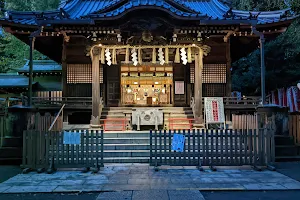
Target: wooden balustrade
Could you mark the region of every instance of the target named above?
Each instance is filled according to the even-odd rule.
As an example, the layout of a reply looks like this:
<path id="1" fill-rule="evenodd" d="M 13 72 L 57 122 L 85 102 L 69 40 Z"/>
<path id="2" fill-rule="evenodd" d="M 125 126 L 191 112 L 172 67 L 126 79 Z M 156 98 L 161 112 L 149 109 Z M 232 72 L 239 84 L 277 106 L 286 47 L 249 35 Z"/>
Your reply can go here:
<path id="1" fill-rule="evenodd" d="M 300 115 L 298 114 L 296 115 L 289 115 L 289 125 L 288 123 L 289 129 L 289 134 L 293 139 L 295 144 L 300 145 Z"/>
<path id="2" fill-rule="evenodd" d="M 257 115 L 256 113 L 253 115 L 237 115 L 233 114 L 232 117 L 232 128 L 235 129 L 251 130 L 258 129 L 257 119 Z"/>

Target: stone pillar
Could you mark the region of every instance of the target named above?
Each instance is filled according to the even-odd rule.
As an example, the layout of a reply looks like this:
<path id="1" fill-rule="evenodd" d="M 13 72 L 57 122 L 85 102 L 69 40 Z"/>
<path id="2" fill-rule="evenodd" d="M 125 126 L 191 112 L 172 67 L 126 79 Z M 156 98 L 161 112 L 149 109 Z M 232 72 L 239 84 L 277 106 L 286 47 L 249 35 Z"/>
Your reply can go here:
<path id="1" fill-rule="evenodd" d="M 100 125 L 100 109 L 99 111 L 100 105 L 100 82 L 99 77 L 100 57 L 100 53 L 101 49 L 97 47 L 94 47 L 92 53 L 91 58 L 92 56 L 92 107 L 91 126 L 94 127 L 99 127 Z"/>
<path id="2" fill-rule="evenodd" d="M 195 122 L 200 124 L 203 123 L 203 117 L 202 94 L 202 79 L 203 61 L 203 50 L 199 48 L 199 52 L 195 54 L 195 77 L 194 90 L 195 108 Z"/>

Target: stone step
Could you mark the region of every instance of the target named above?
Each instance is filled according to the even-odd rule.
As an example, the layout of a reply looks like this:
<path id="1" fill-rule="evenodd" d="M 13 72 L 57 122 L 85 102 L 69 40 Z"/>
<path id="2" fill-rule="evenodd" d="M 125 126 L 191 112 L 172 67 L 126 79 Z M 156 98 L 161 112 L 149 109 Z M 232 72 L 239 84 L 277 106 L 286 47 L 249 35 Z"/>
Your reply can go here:
<path id="1" fill-rule="evenodd" d="M 22 156 L 22 148 L 20 147 L 1 147 L 0 150 L 0 158 L 21 158 Z"/>
<path id="2" fill-rule="evenodd" d="M 192 108 L 188 107 L 105 107 L 101 110 L 106 111 L 120 110 L 124 110 L 128 111 L 132 110 L 136 108 L 138 109 L 147 108 L 147 109 L 151 108 L 155 109 L 153 108 L 164 110 L 192 110 Z"/>
<path id="3" fill-rule="evenodd" d="M 140 132 L 136 131 L 138 132 L 129 132 L 117 133 L 119 132 L 113 133 L 115 132 L 109 133 L 111 132 L 107 133 L 105 131 L 104 135 L 104 139 L 109 138 L 130 138 L 134 139 L 142 137 L 150 137 L 150 132 Z"/>
<path id="4" fill-rule="evenodd" d="M 146 144 L 104 144 L 104 150 L 150 150 L 150 144 L 144 143 Z"/>
<path id="5" fill-rule="evenodd" d="M 276 156 L 275 159 L 276 162 L 289 162 L 300 161 L 300 156 Z"/>
<path id="6" fill-rule="evenodd" d="M 3 143 L 2 147 L 18 147 L 22 146 L 22 144 L 23 142 L 21 137 L 20 137 L 7 136 L 3 138 Z"/>
<path id="7" fill-rule="evenodd" d="M 275 145 L 294 145 L 294 143 L 293 138 L 289 136 L 279 135 L 275 135 Z"/>
<path id="8" fill-rule="evenodd" d="M 150 145 L 150 138 L 148 137 L 140 137 L 138 138 L 107 138 L 104 140 L 104 144 L 142 144 L 149 143 Z"/>
<path id="9" fill-rule="evenodd" d="M 149 157 L 107 157 L 105 158 L 104 159 L 104 163 L 149 163 Z"/>
<path id="10" fill-rule="evenodd" d="M 275 148 L 275 155 L 278 156 L 297 156 L 299 151 L 299 148 L 297 146 L 293 145 L 276 145 Z"/>
<path id="11" fill-rule="evenodd" d="M 104 144 L 104 150 L 143 150 L 150 150 L 150 144 Z M 226 149 L 228 150 L 226 151 L 230 151 L 231 148 L 230 147 L 226 147 L 225 142 L 222 147 L 221 144 L 216 145 L 215 143 L 212 147 L 210 146 L 206 149 L 210 150 L 212 150 L 211 149 L 220 151 L 222 148 L 225 153 Z M 203 145 L 201 143 L 199 147 L 196 143 L 194 148 L 191 145 L 190 151 L 192 151 L 192 149 L 198 150 L 200 146 L 200 150 L 203 149 Z M 168 150 L 170 145 L 167 143 L 165 148 L 164 144 L 161 145 L 161 149 L 160 147 L 159 149 L 160 145 L 157 145 L 158 149 L 167 150 Z M 244 147 L 241 148 L 237 147 L 235 148 L 235 147 L 231 149 L 237 149 L 237 150 L 242 149 L 243 151 Z M 185 151 L 186 150 L 188 153 L 188 148 L 186 147 Z M 187 145 L 187 143 L 185 144 Z"/>
<path id="12" fill-rule="evenodd" d="M 104 157 L 145 157 L 150 156 L 150 151 L 148 150 L 129 150 L 125 149 L 127 150 L 104 150 Z"/>

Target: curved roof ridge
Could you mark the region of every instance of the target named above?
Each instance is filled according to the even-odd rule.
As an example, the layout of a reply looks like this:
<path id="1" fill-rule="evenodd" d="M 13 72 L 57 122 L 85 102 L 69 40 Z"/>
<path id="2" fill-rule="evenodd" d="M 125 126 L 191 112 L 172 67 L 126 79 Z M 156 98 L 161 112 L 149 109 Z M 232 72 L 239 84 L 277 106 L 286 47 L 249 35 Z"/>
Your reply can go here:
<path id="1" fill-rule="evenodd" d="M 230 9 L 228 6 L 223 3 L 222 3 L 218 0 L 211 0 L 218 8 L 226 12 Z"/>
<path id="2" fill-rule="evenodd" d="M 167 10 L 178 16 L 189 17 L 205 16 L 199 12 L 195 13 L 195 12 L 192 13 L 183 11 L 178 9 L 164 0 L 147 0 L 147 2 L 138 0 L 130 0 L 124 4 L 116 9 L 111 11 L 100 13 L 93 13 L 83 16 L 84 17 L 89 17 L 87 16 L 94 17 L 101 17 L 99 18 L 106 17 L 115 17 L 122 14 L 126 11 L 127 11 L 136 7 L 145 6 L 159 7 L 163 9 Z"/>

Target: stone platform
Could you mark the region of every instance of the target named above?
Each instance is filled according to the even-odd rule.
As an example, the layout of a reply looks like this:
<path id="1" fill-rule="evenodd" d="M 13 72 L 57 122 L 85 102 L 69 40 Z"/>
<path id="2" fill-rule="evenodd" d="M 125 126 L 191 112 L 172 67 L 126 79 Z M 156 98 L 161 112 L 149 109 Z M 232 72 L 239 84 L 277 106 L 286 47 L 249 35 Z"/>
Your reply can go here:
<path id="1" fill-rule="evenodd" d="M 110 164 L 100 170 L 97 174 L 87 173 L 82 173 L 78 171 L 58 171 L 53 174 L 37 174 L 35 171 L 28 174 L 20 174 L 0 184 L 0 193 L 38 193 L 67 192 L 89 192 L 112 191 L 129 191 L 133 190 L 138 191 L 145 190 L 198 190 L 202 191 L 227 190 L 280 190 L 291 190 L 300 189 L 300 182 L 292 179 L 280 173 L 266 170 L 260 172 L 252 170 L 250 167 L 228 168 L 220 168 L 215 172 L 206 169 L 202 173 L 194 167 L 178 167 L 162 166 L 157 173 L 154 169 L 147 164 Z"/>

